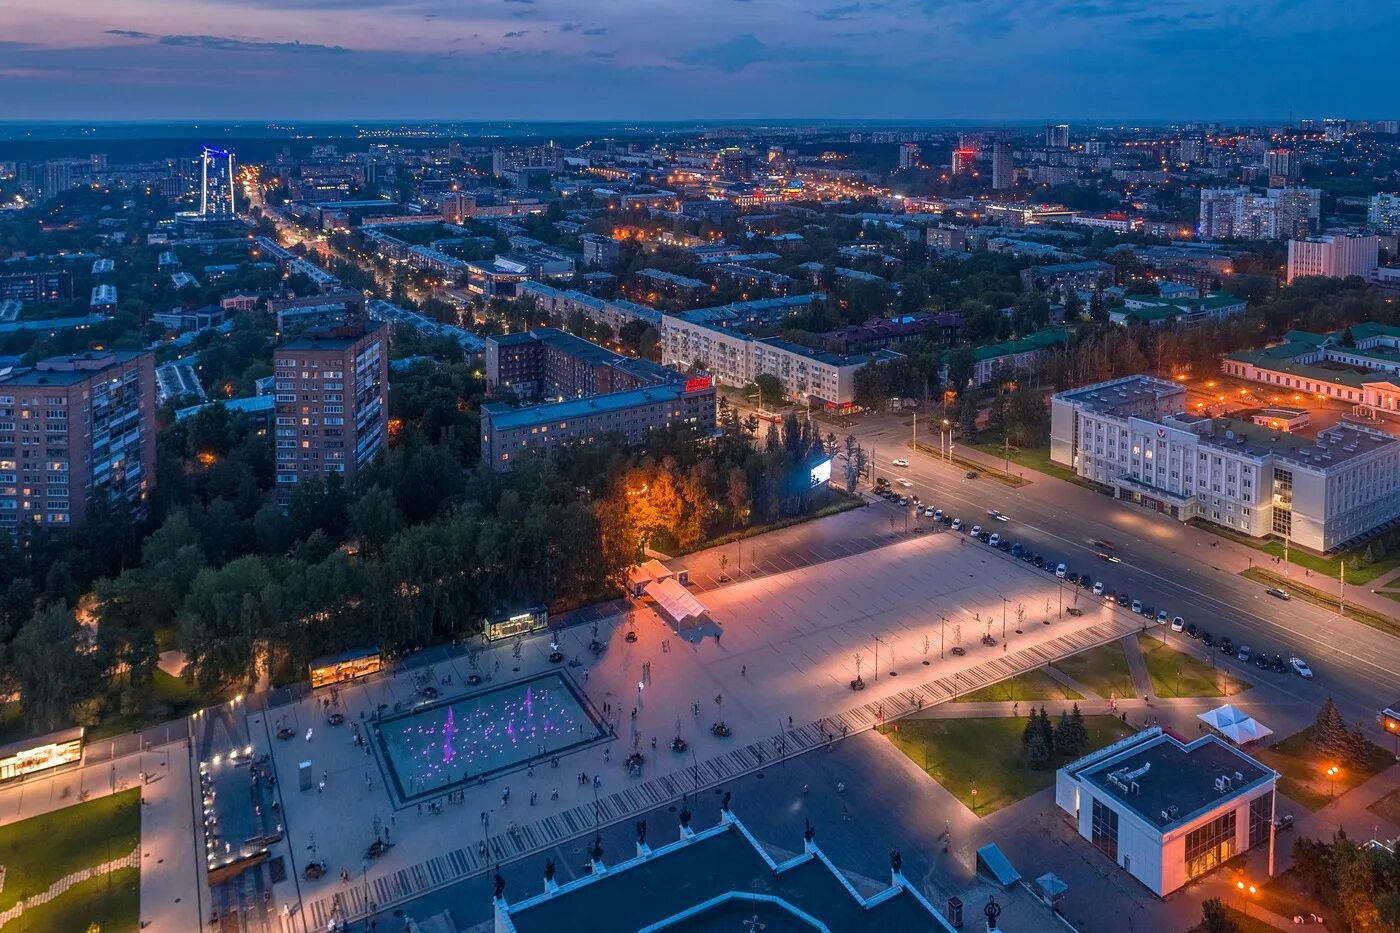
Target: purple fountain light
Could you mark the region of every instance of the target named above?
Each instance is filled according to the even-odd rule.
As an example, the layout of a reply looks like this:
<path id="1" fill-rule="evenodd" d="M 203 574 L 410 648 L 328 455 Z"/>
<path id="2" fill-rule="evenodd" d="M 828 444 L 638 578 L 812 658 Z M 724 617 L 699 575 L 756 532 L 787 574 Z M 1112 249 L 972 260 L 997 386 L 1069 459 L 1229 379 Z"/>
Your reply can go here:
<path id="1" fill-rule="evenodd" d="M 455 751 L 452 738 L 455 733 L 453 708 L 449 706 L 445 723 L 443 729 L 443 764 L 450 764 L 455 756 Z"/>

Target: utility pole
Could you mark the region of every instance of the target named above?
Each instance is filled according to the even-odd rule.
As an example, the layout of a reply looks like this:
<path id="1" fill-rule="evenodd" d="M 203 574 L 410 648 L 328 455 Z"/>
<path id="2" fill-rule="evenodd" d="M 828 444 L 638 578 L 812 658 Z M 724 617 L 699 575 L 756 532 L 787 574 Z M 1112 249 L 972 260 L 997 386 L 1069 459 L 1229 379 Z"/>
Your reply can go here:
<path id="1" fill-rule="evenodd" d="M 1339 612 L 1339 616 L 1345 618 L 1345 587 L 1346 583 L 1345 578 L 1345 558 L 1339 559 L 1340 579 Z"/>

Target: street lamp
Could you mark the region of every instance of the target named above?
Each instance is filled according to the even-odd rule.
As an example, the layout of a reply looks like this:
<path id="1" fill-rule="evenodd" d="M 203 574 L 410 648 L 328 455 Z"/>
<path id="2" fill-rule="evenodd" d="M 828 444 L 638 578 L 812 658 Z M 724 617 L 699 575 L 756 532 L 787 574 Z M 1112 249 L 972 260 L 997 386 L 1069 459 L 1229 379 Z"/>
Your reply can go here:
<path id="1" fill-rule="evenodd" d="M 880 645 L 884 643 L 888 650 L 888 644 L 883 642 L 882 639 L 877 636 L 872 636 L 875 643 L 874 676 L 873 680 L 878 681 L 878 650 Z"/>
<path id="2" fill-rule="evenodd" d="M 1248 898 L 1257 895 L 1257 887 L 1253 884 L 1240 880 L 1235 883 L 1239 893 L 1243 912 L 1248 917 Z"/>
<path id="3" fill-rule="evenodd" d="M 1329 798 L 1335 798 L 1335 778 L 1340 772 L 1340 767 L 1333 765 L 1327 768 L 1325 773 L 1329 778 Z"/>

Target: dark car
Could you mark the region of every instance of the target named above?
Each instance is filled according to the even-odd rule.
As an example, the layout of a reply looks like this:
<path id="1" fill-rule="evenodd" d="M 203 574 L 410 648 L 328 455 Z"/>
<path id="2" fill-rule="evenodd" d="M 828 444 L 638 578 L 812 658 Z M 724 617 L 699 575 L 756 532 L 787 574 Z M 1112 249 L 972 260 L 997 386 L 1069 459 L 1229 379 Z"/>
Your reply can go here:
<path id="1" fill-rule="evenodd" d="M 1043 569 L 1051 573 L 1055 573 L 1057 569 L 1057 565 L 1054 558 L 1046 558 L 1043 565 Z"/>
<path id="2" fill-rule="evenodd" d="M 1256 667 L 1262 670 L 1269 670 L 1271 666 L 1270 659 L 1266 653 L 1261 651 L 1254 656 L 1254 663 Z"/>
<path id="3" fill-rule="evenodd" d="M 1011 545 L 1010 552 L 1014 557 L 1020 557 L 1024 550 L 1021 544 L 1018 542 Z"/>
<path id="4" fill-rule="evenodd" d="M 1117 602 L 1120 607 L 1126 607 L 1130 605 L 1131 599 L 1126 593 L 1120 593 L 1117 597 Z"/>
<path id="5" fill-rule="evenodd" d="M 1022 551 L 1020 558 L 1023 561 L 1029 563 L 1033 563 L 1035 556 L 1033 552 L 1027 549 Z"/>
<path id="6" fill-rule="evenodd" d="M 1150 619 L 1155 619 L 1156 615 L 1155 607 L 1149 604 L 1149 605 L 1144 606 L 1141 614 Z"/>
<path id="7" fill-rule="evenodd" d="M 1189 623 L 1187 626 L 1185 631 L 1189 638 L 1195 639 L 1199 637 L 1200 631 L 1196 623 Z"/>
<path id="8" fill-rule="evenodd" d="M 1218 648 L 1221 653 L 1228 656 L 1235 654 L 1235 645 L 1230 637 L 1222 637 L 1218 644 Z"/>
<path id="9" fill-rule="evenodd" d="M 975 471 L 967 471 L 965 474 L 965 478 L 970 479 L 977 479 L 980 474 Z"/>
<path id="10" fill-rule="evenodd" d="M 1283 658 L 1279 654 L 1275 654 L 1270 668 L 1275 672 L 1280 673 L 1287 673 L 1287 665 Z"/>
<path id="11" fill-rule="evenodd" d="M 1202 644 L 1208 647 L 1213 646 L 1215 639 L 1211 632 L 1207 631 L 1203 631 L 1201 635 Z"/>
<path id="12" fill-rule="evenodd" d="M 1032 559 L 1033 565 L 1037 568 L 1042 568 L 1045 564 L 1044 558 L 1038 555 L 1034 555 Z"/>
<path id="13" fill-rule="evenodd" d="M 988 543 L 992 534 L 988 531 L 984 530 L 978 535 L 978 539 L 983 543 Z"/>
<path id="14" fill-rule="evenodd" d="M 1011 543 L 1003 539 L 999 544 L 998 547 L 1002 552 L 1009 552 L 1013 549 Z"/>

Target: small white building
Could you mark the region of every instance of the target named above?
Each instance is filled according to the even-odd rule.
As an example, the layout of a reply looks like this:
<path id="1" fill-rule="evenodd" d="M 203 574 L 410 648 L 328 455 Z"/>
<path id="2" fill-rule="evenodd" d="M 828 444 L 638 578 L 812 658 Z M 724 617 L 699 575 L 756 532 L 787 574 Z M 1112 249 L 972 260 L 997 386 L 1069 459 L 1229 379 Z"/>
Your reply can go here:
<path id="1" fill-rule="evenodd" d="M 1260 845 L 1272 845 L 1277 773 L 1212 734 L 1187 743 L 1154 727 L 1082 758 L 1056 772 L 1056 805 L 1073 817 L 1080 835 L 1161 898 L 1213 870 L 1238 854 Z"/>

